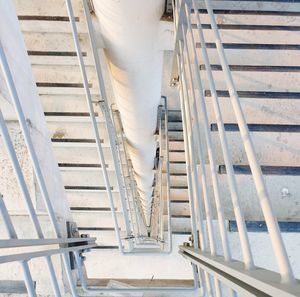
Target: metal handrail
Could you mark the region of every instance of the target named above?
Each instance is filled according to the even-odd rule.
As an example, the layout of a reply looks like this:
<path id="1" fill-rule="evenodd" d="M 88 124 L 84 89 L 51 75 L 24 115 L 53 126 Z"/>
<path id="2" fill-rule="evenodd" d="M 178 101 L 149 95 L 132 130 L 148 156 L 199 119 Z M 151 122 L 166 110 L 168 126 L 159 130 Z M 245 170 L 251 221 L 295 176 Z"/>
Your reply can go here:
<path id="1" fill-rule="evenodd" d="M 162 96 L 162 104 L 158 108 L 158 122 L 157 120 L 159 139 L 159 159 L 157 169 L 155 175 L 155 187 L 154 193 L 160 193 L 154 197 L 152 205 L 152 209 L 151 224 L 154 224 L 153 231 L 154 237 L 158 239 L 162 244 L 162 251 L 166 253 L 172 253 L 172 239 L 171 216 L 170 186 L 170 173 L 169 150 L 168 120 L 168 115 L 167 98 L 164 96 Z M 164 219 L 165 209 L 167 212 L 167 227 L 168 235 L 167 234 L 168 241 L 164 240 Z M 163 176 L 165 173 L 166 179 L 166 183 L 164 184 Z M 167 241 L 168 243 L 168 247 L 167 250 L 164 246 Z M 166 192 L 163 191 L 164 187 L 166 188 Z M 166 199 L 163 198 L 166 196 Z"/>
<path id="2" fill-rule="evenodd" d="M 0 41 L 0 64 L 11 99 L 14 106 L 27 149 L 33 168 L 38 185 L 41 191 L 41 196 L 44 202 L 49 219 L 54 231 L 57 242 L 66 238 L 59 229 L 57 220 L 41 169 L 31 137 L 30 133 L 20 101 L 12 74 L 4 51 Z M 0 131 L 3 141 L 13 167 L 22 195 L 27 207 L 29 216 L 33 224 L 34 229 L 39 241 L 42 242 L 46 240 L 36 214 L 24 177 L 23 173 L 14 148 L 1 110 L 0 111 Z M 50 281 L 52 285 L 54 295 L 57 297 L 61 296 L 51 257 L 54 254 L 58 253 L 62 255 L 63 266 L 65 270 L 70 289 L 73 296 L 78 296 L 69 261 L 69 250 L 81 249 L 79 246 L 68 249 L 58 249 L 49 253 L 45 252 L 41 252 L 36 256 L 45 258 L 50 277 Z M 37 255 L 33 253 L 27 254 L 27 258 L 25 253 L 20 253 L 17 257 L 10 255 L 1 257 L 1 263 L 5 263 L 11 261 L 16 261 L 20 262 L 23 271 L 25 283 L 29 296 L 35 297 L 36 294 L 28 262 Z M 1 195 L 0 198 L 0 211 L 9 239 L 13 239 L 16 247 L 20 242 L 11 219 Z"/>
<path id="3" fill-rule="evenodd" d="M 196 250 L 197 255 L 201 255 L 201 266 L 194 258 L 193 263 L 198 269 L 200 279 L 207 291 L 215 291 L 217 295 L 221 294 L 221 283 L 227 285 L 232 296 L 236 296 L 236 292 L 240 292 L 240 288 L 225 280 L 221 273 L 226 272 L 218 270 L 216 262 L 211 261 L 217 254 L 214 235 L 215 233 L 210 202 L 214 201 L 208 197 L 208 173 L 206 168 L 204 151 L 207 151 L 215 205 L 216 209 L 218 226 L 221 238 L 222 254 L 216 256 L 229 265 L 234 265 L 231 254 L 225 222 L 224 212 L 216 167 L 214 148 L 212 144 L 211 135 L 205 98 L 199 66 L 198 56 L 195 38 L 196 33 L 201 45 L 201 51 L 212 99 L 213 108 L 215 113 L 226 170 L 231 197 L 233 204 L 234 215 L 237 222 L 245 272 L 255 269 L 252 253 L 239 196 L 225 132 L 223 119 L 207 50 L 205 39 L 196 0 L 189 1 L 179 0 L 174 4 L 174 14 L 176 34 L 176 43 L 174 57 L 177 64 L 173 71 L 173 82 L 177 80 L 179 84 L 187 172 L 193 241 L 193 246 L 190 250 Z M 283 291 L 287 294 L 298 290 L 291 265 L 286 251 L 278 225 L 277 219 L 273 211 L 261 170 L 255 152 L 255 148 L 247 124 L 237 91 L 230 71 L 210 0 L 204 0 L 213 35 L 225 80 L 241 135 L 242 140 L 249 163 L 263 214 L 267 225 L 270 238 L 280 274 L 274 279 L 274 283 L 268 284 L 274 289 L 281 282 L 285 284 Z M 191 10 L 193 10 L 196 21 L 196 27 L 191 25 Z M 191 260 L 195 255 L 190 253 L 187 258 Z M 205 211 L 205 222 L 202 213 L 202 207 Z M 204 136 L 199 134 L 202 128 Z M 181 249 L 187 253 L 186 248 Z M 203 200 L 199 199 L 202 194 Z M 207 264 L 203 263 L 207 260 Z"/>
<path id="4" fill-rule="evenodd" d="M 142 226 L 140 224 L 138 217 L 144 215 L 138 207 L 136 202 L 139 198 L 137 195 L 137 187 L 135 181 L 134 182 L 133 168 L 128 155 L 125 138 L 123 134 L 123 129 L 119 111 L 115 108 L 115 104 L 112 104 L 111 107 L 112 113 L 112 117 L 115 127 L 119 126 L 118 127 L 116 134 L 119 140 L 118 143 L 118 150 L 121 168 L 122 173 L 124 181 L 125 189 L 127 195 L 127 199 L 126 199 L 131 219 L 131 227 L 134 234 L 134 238 L 137 239 L 141 237 L 142 235 L 140 230 Z M 125 155 L 122 158 L 122 152 Z M 144 229 L 146 226 L 144 223 Z M 142 222 L 145 223 L 144 219 Z"/>

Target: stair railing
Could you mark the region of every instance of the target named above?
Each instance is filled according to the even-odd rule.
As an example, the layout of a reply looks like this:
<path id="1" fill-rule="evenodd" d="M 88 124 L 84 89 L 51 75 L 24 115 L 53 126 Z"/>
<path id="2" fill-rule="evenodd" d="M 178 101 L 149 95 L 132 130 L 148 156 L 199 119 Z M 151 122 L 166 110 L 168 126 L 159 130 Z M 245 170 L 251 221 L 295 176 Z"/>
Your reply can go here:
<path id="1" fill-rule="evenodd" d="M 121 171 L 121 166 L 117 151 L 117 142 L 114 128 L 110 113 L 106 91 L 101 66 L 100 59 L 98 54 L 94 30 L 88 5 L 87 1 L 82 1 L 85 14 L 85 18 L 87 23 L 88 33 L 94 61 L 98 85 L 101 99 L 99 103 L 105 120 L 106 129 L 107 129 L 113 162 L 118 186 L 123 217 L 125 225 L 126 237 L 129 243 L 129 251 L 133 249 L 132 233 L 126 200 L 125 188 Z M 96 119 L 93 102 L 89 86 L 87 73 L 82 54 L 80 42 L 72 5 L 71 0 L 66 0 L 66 4 L 70 22 L 75 48 L 77 55 L 85 92 L 89 113 L 96 143 L 97 150 L 101 166 L 101 173 L 103 176 L 107 194 L 109 199 L 113 222 L 114 222 L 115 233 L 120 252 L 124 254 L 124 247 L 122 241 L 117 214 L 115 209 L 111 186 L 105 162 L 103 149 L 100 138 L 100 134 Z"/>
<path id="2" fill-rule="evenodd" d="M 216 87 L 207 51 L 206 42 L 199 14 L 199 1 L 194 0 L 188 1 L 175 1 L 174 10 L 174 15 L 176 35 L 175 58 L 177 63 L 173 70 L 173 85 L 177 80 L 179 86 L 183 128 L 191 219 L 193 241 L 190 247 L 184 246 L 180 248 L 180 253 L 194 264 L 198 273 L 197 280 L 199 279 L 203 294 L 221 296 L 224 286 L 233 297 L 238 294 L 250 296 L 266 295 L 275 296 L 297 296 L 300 291 L 299 281 L 295 282 L 294 274 L 284 245 L 276 217 L 273 210 L 260 166 L 257 160 L 255 149 L 228 64 L 210 0 L 201 1 L 201 10 L 204 4 L 210 21 L 211 29 L 232 105 L 248 160 L 257 192 L 262 212 L 266 222 L 275 257 L 278 267 L 279 273 L 256 267 L 253 258 L 253 254 L 249 240 L 235 176 L 232 164 Z M 218 128 L 221 146 L 225 163 L 234 214 L 237 224 L 243 259 L 243 263 L 232 259 L 220 188 L 213 144 L 199 65 L 198 54 L 201 49 Z M 216 234 L 217 230 L 213 220 L 212 203 L 214 198 L 218 228 L 220 236 L 222 252 L 217 254 L 216 245 Z M 208 174 L 211 175 L 213 194 L 209 194 Z M 209 171 L 205 165 L 205 150 L 208 155 Z M 195 20 L 197 24 L 192 24 L 192 12 Z M 200 50 L 195 41 L 196 37 L 200 45 Z"/>
<path id="3" fill-rule="evenodd" d="M 32 277 L 30 265 L 31 260 L 41 258 L 45 260 L 54 294 L 57 297 L 64 296 L 60 290 L 53 263 L 52 256 L 57 255 L 62 255 L 63 265 L 72 296 L 78 296 L 76 288 L 76 282 L 73 276 L 70 263 L 70 253 L 75 251 L 79 254 L 95 246 L 95 238 L 70 238 L 63 233 L 59 227 L 58 222 L 46 185 L 39 162 L 31 137 L 29 129 L 11 72 L 8 62 L 1 43 L 0 44 L 0 63 L 2 71 L 20 126 L 39 188 L 41 192 L 41 196 L 45 205 L 48 218 L 52 226 L 54 238 L 45 238 L 45 230 L 43 230 L 34 207 L 32 198 L 28 189 L 23 172 L 14 147 L 4 118 L 0 108 L 0 130 L 1 138 L 10 161 L 23 198 L 27 207 L 29 219 L 31 220 L 36 237 L 23 239 L 19 238 L 12 218 L 7 209 L 2 195 L 0 193 L 0 216 L 8 238 L 0 240 L 0 249 L 9 249 L 4 255 L 0 255 L 0 264 L 15 262 L 19 262 L 22 268 L 24 279 L 29 297 L 37 297 L 34 281 Z M 38 246 L 41 250 L 36 250 Z M 16 248 L 21 249 L 16 252 Z"/>
<path id="4" fill-rule="evenodd" d="M 132 231 L 133 229 L 133 239 L 135 240 L 135 244 L 138 244 L 142 238 L 147 236 L 146 231 L 146 226 L 144 214 L 140 207 L 140 197 L 138 196 L 137 185 L 134 178 L 133 169 L 127 150 L 126 142 L 122 124 L 119 111 L 116 108 L 114 103 L 111 108 L 112 112 L 112 117 L 114 125 L 116 129 L 116 133 L 118 144 L 118 153 L 121 166 L 121 170 L 124 181 L 127 205 L 129 211 L 131 226 Z"/>
<path id="5" fill-rule="evenodd" d="M 112 216 L 114 224 L 117 242 L 121 253 L 132 253 L 139 237 L 139 244 L 144 244 L 146 235 L 141 233 L 141 229 L 146 229 L 145 220 L 137 193 L 136 185 L 134 183 L 134 177 L 133 170 L 129 165 L 127 156 L 124 164 L 122 161 L 122 154 L 118 145 L 122 145 L 123 152 L 127 151 L 122 138 L 119 144 L 115 124 L 112 118 L 112 112 L 109 108 L 108 100 L 101 67 L 100 58 L 97 49 L 95 35 L 87 0 L 82 0 L 87 25 L 89 38 L 93 56 L 100 95 L 101 100 L 98 102 L 101 108 L 104 117 L 109 139 L 120 196 L 123 218 L 125 223 L 126 237 L 122 238 L 120 232 L 119 224 L 114 204 L 110 182 L 105 164 L 104 156 L 95 114 L 92 98 L 88 83 L 88 79 L 86 69 L 82 55 L 80 43 L 74 15 L 71 0 L 66 0 L 67 8 L 80 69 L 92 125 L 95 137 L 97 150 L 99 156 L 103 177 L 111 208 Z M 163 216 L 164 218 L 164 204 L 162 200 L 160 204 L 159 217 L 159 238 L 163 237 L 164 233 Z M 168 200 L 168 232 L 171 233 L 169 193 L 167 194 Z M 125 251 L 122 241 L 126 239 L 129 243 L 129 249 Z M 162 179 L 163 175 L 161 171 L 159 179 L 161 180 L 159 184 L 162 188 Z M 169 235 L 169 251 L 171 247 L 171 235 Z M 122 124 L 119 118 L 118 123 Z M 169 175 L 167 179 L 169 183 Z M 158 190 L 162 193 L 162 189 Z"/>
<path id="6" fill-rule="evenodd" d="M 162 104 L 158 108 L 158 119 L 157 124 L 158 142 L 159 152 L 157 158 L 155 176 L 154 194 L 152 206 L 151 225 L 151 236 L 161 243 L 161 247 L 162 251 L 169 253 L 172 251 L 172 236 L 171 219 L 170 196 L 170 169 L 169 156 L 168 115 L 167 100 L 165 96 L 162 96 Z M 164 217 L 167 216 L 167 224 L 166 227 Z M 167 227 L 167 236 L 165 236 L 165 230 Z M 167 248 L 165 247 L 167 242 Z"/>

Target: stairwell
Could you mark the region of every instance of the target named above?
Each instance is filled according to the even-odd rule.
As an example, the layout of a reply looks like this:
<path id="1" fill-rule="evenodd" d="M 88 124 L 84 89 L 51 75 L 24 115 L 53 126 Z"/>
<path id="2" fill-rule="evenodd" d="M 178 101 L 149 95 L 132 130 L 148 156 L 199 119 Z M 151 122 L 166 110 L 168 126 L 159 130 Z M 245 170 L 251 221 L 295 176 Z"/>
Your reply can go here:
<path id="1" fill-rule="evenodd" d="M 141 254 L 123 255 L 119 252 L 111 210 L 103 179 L 76 54 L 67 11 L 63 0 L 40 1 L 36 0 L 15 0 L 16 8 L 51 138 L 55 156 L 63 179 L 68 202 L 79 232 L 96 238 L 97 246 L 85 255 L 85 265 L 89 285 L 94 287 L 105 286 L 162 286 L 193 287 L 191 264 L 178 254 L 178 246 L 189 240 L 191 233 L 191 222 L 182 119 L 178 92 L 174 92 L 175 85 L 162 90 L 168 97 L 168 122 L 170 175 L 171 225 L 173 251 L 169 254 Z M 213 1 L 214 10 L 226 55 L 256 149 L 257 154 L 278 220 L 289 229 L 287 222 L 298 225 L 300 220 L 300 153 L 300 100 L 300 33 L 300 2 L 292 1 Z M 270 245 L 262 221 L 264 220 L 258 202 L 253 180 L 225 83 L 206 9 L 203 5 L 199 10 L 206 39 L 209 56 L 223 117 L 233 165 L 246 221 L 255 224 L 249 235 L 257 265 L 274 270 L 278 269 L 268 256 Z M 122 238 L 127 237 L 126 233 L 119 193 L 106 124 L 99 105 L 99 94 L 94 66 L 81 1 L 73 0 L 75 16 L 95 109 L 115 206 Z M 234 259 L 241 259 L 241 249 L 239 245 L 231 199 L 212 101 L 199 41 L 195 39 L 210 127 L 227 229 Z M 299 235 L 284 228 L 283 235 L 296 276 L 300 278 L 300 267 L 298 259 Z M 207 152 L 205 151 L 206 170 L 209 177 L 209 196 L 212 201 L 214 197 Z M 217 251 L 221 251 L 220 235 L 217 230 L 216 207 L 212 202 L 213 216 L 217 241 Z M 109 98 L 113 101 L 113 93 L 104 63 L 105 81 L 108 88 Z M 195 13 L 191 11 L 192 26 L 196 33 Z M 177 295 L 194 297 L 194 293 L 186 292 Z M 167 226 L 167 215 L 165 214 L 165 226 Z M 177 296 L 173 294 L 163 296 Z"/>

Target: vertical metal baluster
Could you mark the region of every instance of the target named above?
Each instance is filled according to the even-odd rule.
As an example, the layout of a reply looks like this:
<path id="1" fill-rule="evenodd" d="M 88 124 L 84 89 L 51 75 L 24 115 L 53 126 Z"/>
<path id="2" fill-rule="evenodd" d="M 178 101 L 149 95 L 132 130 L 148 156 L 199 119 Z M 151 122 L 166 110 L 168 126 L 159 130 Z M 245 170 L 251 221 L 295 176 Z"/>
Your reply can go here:
<path id="1" fill-rule="evenodd" d="M 21 168 L 18 160 L 11 140 L 9 134 L 3 115 L 0 108 L 0 133 L 9 157 L 11 161 L 17 180 L 21 190 L 22 195 L 26 203 L 27 208 L 29 213 L 29 216 L 32 222 L 33 226 L 38 238 L 43 239 L 44 237 L 42 230 L 35 211 L 32 202 Z M 54 293 L 56 297 L 61 297 L 56 277 L 55 276 L 51 260 L 46 257 L 46 261 L 50 275 Z"/>
<path id="2" fill-rule="evenodd" d="M 113 159 L 117 180 L 120 196 L 121 205 L 126 229 L 127 237 L 131 236 L 130 224 L 129 219 L 128 212 L 126 204 L 126 199 L 125 190 L 122 185 L 122 181 L 121 168 L 122 165 L 118 159 L 115 145 L 115 141 L 114 132 L 110 126 L 111 120 L 110 115 L 108 111 L 109 110 L 105 85 L 103 77 L 99 55 L 97 49 L 95 34 L 87 2 L 87 0 L 82 0 L 88 31 L 89 38 L 97 76 L 97 80 L 101 98 L 104 102 L 103 101 L 104 108 L 104 112 L 106 116 L 106 122 L 109 140 L 111 147 L 111 151 Z M 132 239 L 129 242 L 130 246 L 130 250 L 132 247 Z"/>
<path id="3" fill-rule="evenodd" d="M 119 247 L 120 252 L 123 252 L 123 248 L 119 229 L 118 222 L 115 210 L 113 198 L 110 183 L 109 178 L 106 167 L 103 150 L 101 142 L 98 128 L 96 120 L 90 91 L 88 83 L 87 73 L 85 68 L 83 59 L 76 25 L 73 10 L 72 5 L 70 0 L 66 0 L 66 3 L 70 21 L 75 47 L 77 54 L 85 91 L 87 101 L 91 120 L 94 131 L 97 147 L 97 149 L 101 165 L 102 165 L 102 171 L 106 189 L 108 196 L 113 219 L 114 223 L 116 237 Z"/>
<path id="4" fill-rule="evenodd" d="M 2 217 L 6 231 L 7 231 L 9 239 L 18 239 L 17 234 L 14 227 L 6 207 L 4 203 L 2 194 L 0 194 L 0 214 Z M 27 291 L 30 297 L 37 297 L 34 286 L 29 266 L 27 261 L 20 261 L 24 277 L 25 284 L 27 289 Z"/>
<path id="5" fill-rule="evenodd" d="M 230 96 L 233 109 L 236 117 L 246 153 L 249 163 L 256 188 L 261 207 L 268 229 L 275 256 L 279 269 L 282 278 L 282 282 L 291 283 L 295 281 L 294 275 L 291 266 L 284 244 L 280 231 L 276 217 L 274 214 L 262 173 L 261 169 L 256 156 L 254 145 L 250 136 L 247 124 L 235 86 L 227 61 L 225 53 L 217 26 L 212 8 L 209 0 L 204 0 L 205 2 L 213 33 L 214 33 L 216 45 L 219 56 L 225 79 Z"/>

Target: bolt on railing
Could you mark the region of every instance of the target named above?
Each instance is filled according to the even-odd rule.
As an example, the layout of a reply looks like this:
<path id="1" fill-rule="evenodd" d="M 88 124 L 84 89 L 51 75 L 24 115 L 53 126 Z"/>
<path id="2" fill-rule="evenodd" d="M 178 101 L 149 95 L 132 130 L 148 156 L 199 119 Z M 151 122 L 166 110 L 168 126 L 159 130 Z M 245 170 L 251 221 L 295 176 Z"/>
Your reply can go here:
<path id="1" fill-rule="evenodd" d="M 232 258 L 224 211 L 223 198 L 221 194 L 216 163 L 216 155 L 212 140 L 205 96 L 198 57 L 200 52 L 205 65 L 205 69 L 211 94 L 212 106 L 215 114 L 222 151 L 226 168 L 229 189 L 233 206 L 233 212 L 237 223 L 239 239 L 243 258 L 242 272 L 242 276 L 247 279 L 246 275 L 251 272 L 262 283 L 254 284 L 252 278 L 249 292 L 253 292 L 256 284 L 265 293 L 275 292 L 282 283 L 287 285 L 281 292 L 296 292 L 300 286 L 295 284 L 294 276 L 271 203 L 255 150 L 236 88 L 227 61 L 211 2 L 210 0 L 203 0 L 201 8 L 205 6 L 211 26 L 211 30 L 214 40 L 232 105 L 251 170 L 262 212 L 266 222 L 276 261 L 278 265 L 279 275 L 267 270 L 263 271 L 277 281 L 273 284 L 256 273 L 257 269 L 254 262 L 240 199 L 236 177 L 234 173 L 219 100 L 207 50 L 205 36 L 202 26 L 199 11 L 199 1 L 193 0 L 181 0 L 174 3 L 174 15 L 176 35 L 176 40 L 174 57 L 177 63 L 172 82 L 178 81 L 179 87 L 185 149 L 189 199 L 190 203 L 192 232 L 194 245 L 190 248 L 182 248 L 182 253 L 197 266 L 200 281 L 207 294 L 212 291 L 217 296 L 222 296 L 222 285 L 227 284 L 231 296 L 243 292 L 242 284 L 238 284 L 237 280 L 231 281 L 221 275 L 228 267 L 223 266 L 221 270 L 214 260 L 220 259 L 224 265 L 238 265 Z M 216 221 L 221 241 L 222 254 L 218 254 L 216 248 L 216 226 L 214 222 L 212 211 L 212 202 L 214 202 L 216 213 Z M 211 180 L 212 194 L 208 190 L 209 185 L 208 178 Z M 261 285 L 264 281 L 268 289 L 263 289 Z M 195 38 L 200 44 L 200 48 L 196 46 Z M 234 266 L 230 273 L 236 273 Z M 196 23 L 192 24 L 192 14 Z M 205 158 L 206 152 L 208 156 L 208 162 Z"/>

